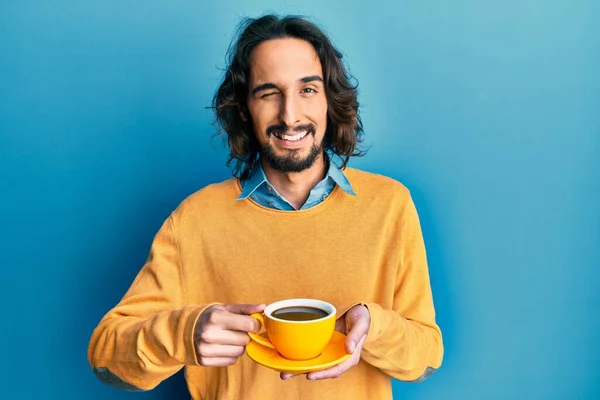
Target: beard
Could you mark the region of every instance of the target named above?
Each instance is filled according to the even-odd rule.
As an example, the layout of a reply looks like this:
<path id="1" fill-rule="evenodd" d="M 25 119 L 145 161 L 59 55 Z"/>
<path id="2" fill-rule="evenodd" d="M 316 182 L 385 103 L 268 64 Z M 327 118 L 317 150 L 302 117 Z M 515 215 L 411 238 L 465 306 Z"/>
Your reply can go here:
<path id="1" fill-rule="evenodd" d="M 274 169 L 281 172 L 300 172 L 312 167 L 318 157 L 323 151 L 323 142 L 320 143 L 314 143 L 311 147 L 308 155 L 302 158 L 299 154 L 302 149 L 298 149 L 288 150 L 287 154 L 283 155 L 277 155 L 269 143 L 260 149 L 260 156 Z M 292 129 L 297 132 L 307 130 L 309 135 L 315 136 L 316 132 L 315 126 L 311 124 L 306 124 Z M 269 137 L 275 132 L 279 132 L 286 133 L 287 127 L 283 125 L 273 125 L 266 130 Z"/>
<path id="2" fill-rule="evenodd" d="M 312 167 L 318 157 L 323 151 L 322 145 L 312 144 L 309 154 L 304 157 L 300 157 L 298 154 L 301 149 L 296 149 L 289 151 L 289 153 L 285 155 L 276 155 L 271 145 L 264 146 L 260 151 L 261 157 L 274 169 L 281 172 L 300 172 Z"/>

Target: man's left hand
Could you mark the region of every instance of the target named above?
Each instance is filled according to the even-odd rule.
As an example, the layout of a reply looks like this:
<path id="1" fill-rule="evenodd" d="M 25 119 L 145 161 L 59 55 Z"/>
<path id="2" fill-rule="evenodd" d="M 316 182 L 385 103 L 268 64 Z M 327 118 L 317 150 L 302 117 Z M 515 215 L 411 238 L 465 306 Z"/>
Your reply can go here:
<path id="1" fill-rule="evenodd" d="M 360 360 L 362 349 L 370 327 L 370 314 L 367 308 L 362 305 L 357 305 L 352 308 L 336 321 L 336 331 L 346 335 L 346 350 L 351 356 L 347 359 L 331 368 L 307 374 L 307 379 L 312 380 L 317 380 L 333 378 L 338 378 L 348 370 L 358 364 Z M 281 373 L 281 379 L 288 379 L 297 375 Z"/>

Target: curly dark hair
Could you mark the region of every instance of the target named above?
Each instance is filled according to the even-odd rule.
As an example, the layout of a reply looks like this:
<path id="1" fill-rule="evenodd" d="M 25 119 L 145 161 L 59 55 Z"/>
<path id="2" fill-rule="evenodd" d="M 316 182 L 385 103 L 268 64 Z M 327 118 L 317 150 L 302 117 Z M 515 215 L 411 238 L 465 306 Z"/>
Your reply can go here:
<path id="1" fill-rule="evenodd" d="M 228 66 L 223 80 L 213 98 L 212 107 L 216 116 L 216 124 L 221 127 L 217 134 L 226 133 L 230 154 L 227 164 L 228 168 L 234 162 L 233 175 L 244 180 L 257 160 L 260 148 L 252 127 L 251 121 L 244 121 L 240 115 L 240 110 L 246 110 L 246 99 L 248 95 L 249 63 L 251 52 L 264 41 L 281 38 L 295 38 L 304 40 L 312 44 L 320 60 L 323 70 L 323 78 L 328 106 L 326 130 L 323 143 L 324 150 L 330 152 L 341 159 L 341 167 L 345 168 L 351 156 L 362 156 L 367 152 L 358 148 L 363 136 L 363 125 L 358 111 L 357 86 L 351 83 L 352 77 L 346 70 L 342 62 L 342 54 L 335 48 L 326 34 L 313 23 L 302 17 L 294 16 L 278 17 L 274 15 L 266 15 L 259 18 L 245 18 L 238 28 L 237 40 L 231 43 L 228 53 Z"/>

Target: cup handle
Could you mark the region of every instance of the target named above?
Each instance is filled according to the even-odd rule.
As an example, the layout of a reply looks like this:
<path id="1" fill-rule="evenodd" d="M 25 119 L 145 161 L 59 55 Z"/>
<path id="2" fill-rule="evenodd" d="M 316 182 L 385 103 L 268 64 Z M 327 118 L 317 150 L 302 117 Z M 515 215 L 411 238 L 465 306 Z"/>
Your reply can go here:
<path id="1" fill-rule="evenodd" d="M 274 349 L 274 347 L 270 341 L 270 340 L 262 336 L 252 332 L 248 332 L 248 334 L 252 340 L 266 347 Z M 258 320 L 263 329 L 264 327 L 265 329 L 265 319 L 264 314 L 260 313 L 254 313 L 250 315 L 250 316 Z"/>

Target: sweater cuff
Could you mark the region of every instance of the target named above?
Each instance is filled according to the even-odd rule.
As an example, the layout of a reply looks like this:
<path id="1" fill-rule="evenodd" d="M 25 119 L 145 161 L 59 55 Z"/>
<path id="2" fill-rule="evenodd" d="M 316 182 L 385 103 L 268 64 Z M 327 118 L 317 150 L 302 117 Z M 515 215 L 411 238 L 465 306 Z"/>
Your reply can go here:
<path id="1" fill-rule="evenodd" d="M 200 306 L 190 306 L 188 314 L 184 308 L 184 314 L 187 319 L 185 326 L 183 340 L 186 352 L 185 361 L 185 365 L 200 366 L 196 351 L 195 339 L 194 335 L 196 326 L 201 315 L 206 309 L 214 305 L 219 305 L 223 303 L 209 303 L 211 304 Z"/>
<path id="2" fill-rule="evenodd" d="M 364 346 L 368 348 L 369 346 L 376 345 L 381 339 L 383 335 L 386 325 L 385 318 L 386 320 L 385 310 L 379 304 L 372 302 L 367 302 L 365 303 L 360 303 L 365 306 L 366 306 L 369 311 L 370 315 L 370 325 L 369 332 L 365 341 Z"/>

